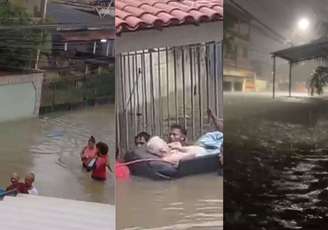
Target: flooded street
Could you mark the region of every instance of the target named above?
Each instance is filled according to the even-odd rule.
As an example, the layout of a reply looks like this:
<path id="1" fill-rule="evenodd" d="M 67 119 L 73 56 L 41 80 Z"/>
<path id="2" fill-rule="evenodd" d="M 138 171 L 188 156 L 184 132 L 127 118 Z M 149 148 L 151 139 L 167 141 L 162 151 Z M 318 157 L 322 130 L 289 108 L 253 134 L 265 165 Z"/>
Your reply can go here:
<path id="1" fill-rule="evenodd" d="M 114 204 L 114 177 L 111 173 L 106 183 L 103 183 L 92 180 L 89 174 L 81 169 L 80 156 L 81 149 L 86 145 L 88 139 L 91 135 L 95 136 L 97 141 L 103 141 L 109 144 L 110 152 L 109 158 L 112 166 L 114 162 L 115 138 L 115 120 L 114 105 L 108 105 L 106 106 L 93 107 L 80 110 L 47 114 L 35 119 L 4 123 L 0 124 L 0 157 L 1 165 L 0 174 L 0 185 L 6 186 L 12 173 L 17 172 L 23 177 L 26 172 L 33 171 L 36 175 L 36 186 L 39 191 L 40 195 L 80 200 L 100 202 Z"/>
<path id="2" fill-rule="evenodd" d="M 225 193 L 225 228 L 230 229 L 328 229 L 328 146 L 327 142 L 328 134 L 328 101 L 323 98 L 280 98 L 274 101 L 270 97 L 262 95 L 247 95 L 242 97 L 238 94 L 225 96 L 225 177 L 224 187 Z"/>
<path id="3" fill-rule="evenodd" d="M 148 179 L 134 177 L 129 181 L 122 181 L 117 183 L 116 191 L 117 213 L 117 225 L 119 229 L 137 230 L 141 229 L 166 230 L 174 229 L 178 230 L 191 229 L 200 229 L 217 230 L 223 228 L 223 179 L 214 173 L 210 174 L 192 176 L 170 181 L 152 181 Z"/>

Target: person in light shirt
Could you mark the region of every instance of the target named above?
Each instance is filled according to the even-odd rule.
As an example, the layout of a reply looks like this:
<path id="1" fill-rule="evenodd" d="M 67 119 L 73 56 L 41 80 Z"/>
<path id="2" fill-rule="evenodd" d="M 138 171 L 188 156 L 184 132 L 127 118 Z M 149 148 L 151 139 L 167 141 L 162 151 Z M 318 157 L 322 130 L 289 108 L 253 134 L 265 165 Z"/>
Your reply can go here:
<path id="1" fill-rule="evenodd" d="M 147 147 L 147 151 L 152 154 L 156 155 L 162 159 L 162 160 L 167 162 L 170 163 L 176 167 L 178 167 L 180 161 L 195 158 L 197 153 L 201 152 L 205 152 L 205 149 L 196 145 L 184 146 L 178 141 L 167 143 L 164 140 L 157 136 L 154 136 L 148 141 L 146 145 Z"/>
<path id="2" fill-rule="evenodd" d="M 39 194 L 37 189 L 35 188 L 33 184 L 35 180 L 35 176 L 34 173 L 30 173 L 25 176 L 25 185 L 27 188 L 28 194 L 34 195 L 38 195 Z"/>

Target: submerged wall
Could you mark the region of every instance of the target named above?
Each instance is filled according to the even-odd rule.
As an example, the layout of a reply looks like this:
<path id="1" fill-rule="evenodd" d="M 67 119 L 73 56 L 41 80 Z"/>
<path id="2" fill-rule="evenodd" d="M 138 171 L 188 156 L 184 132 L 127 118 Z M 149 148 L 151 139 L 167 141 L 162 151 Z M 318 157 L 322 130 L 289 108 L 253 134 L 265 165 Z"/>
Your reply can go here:
<path id="1" fill-rule="evenodd" d="M 25 118 L 29 118 L 33 117 L 38 116 L 40 104 L 42 84 L 43 78 L 43 74 L 27 74 L 21 75 L 0 76 L 0 122 Z"/>

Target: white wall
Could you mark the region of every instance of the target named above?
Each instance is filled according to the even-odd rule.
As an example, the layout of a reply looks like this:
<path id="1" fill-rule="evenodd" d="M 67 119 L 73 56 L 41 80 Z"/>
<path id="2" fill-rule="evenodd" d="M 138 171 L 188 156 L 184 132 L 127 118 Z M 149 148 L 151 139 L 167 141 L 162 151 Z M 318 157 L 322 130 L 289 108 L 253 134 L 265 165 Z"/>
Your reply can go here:
<path id="1" fill-rule="evenodd" d="M 28 118 L 37 116 L 39 112 L 43 74 L 32 74 L 30 75 L 18 75 L 12 76 L 0 77 L 0 122 L 25 118 Z"/>
<path id="2" fill-rule="evenodd" d="M 36 93 L 35 95 L 35 90 L 32 83 L 23 83 L 25 84 L 5 85 L 0 86 L 0 106 L 1 110 L 0 115 L 0 121 L 13 120 L 28 117 L 32 117 L 34 113 L 34 108 Z"/>

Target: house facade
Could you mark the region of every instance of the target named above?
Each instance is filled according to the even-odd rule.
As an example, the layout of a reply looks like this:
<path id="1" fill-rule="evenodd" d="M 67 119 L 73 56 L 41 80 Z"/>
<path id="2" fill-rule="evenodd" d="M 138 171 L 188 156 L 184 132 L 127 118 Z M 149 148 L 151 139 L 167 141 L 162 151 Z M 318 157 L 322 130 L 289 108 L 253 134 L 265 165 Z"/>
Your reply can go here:
<path id="1" fill-rule="evenodd" d="M 148 6 L 164 11 L 175 6 L 175 13 L 166 12 L 167 18 L 160 14 L 154 14 L 154 11 L 146 11 L 147 7 L 142 7 L 145 11 L 143 15 L 155 19 L 151 22 L 142 20 L 145 17 L 139 17 L 137 6 L 131 6 L 130 9 L 136 8 L 136 12 L 125 11 L 128 1 L 116 1 L 116 18 L 115 23 L 117 35 L 116 41 L 116 84 L 117 92 L 116 96 L 117 110 L 118 137 L 125 142 L 120 145 L 128 148 L 133 142 L 134 135 L 141 131 L 147 131 L 155 135 L 163 136 L 168 130 L 170 124 L 177 123 L 184 125 L 189 131 L 189 139 L 194 139 L 203 132 L 208 124 L 205 118 L 207 109 L 211 109 L 222 118 L 223 114 L 222 91 L 222 47 L 223 27 L 222 22 L 223 16 L 222 1 L 210 0 L 200 2 L 194 1 L 180 1 L 181 7 L 176 6 L 174 2 L 168 2 L 163 5 L 161 1 L 154 1 Z M 137 5 L 147 4 L 142 1 L 135 1 Z"/>
<path id="2" fill-rule="evenodd" d="M 249 17 L 241 12 L 237 9 L 231 5 L 227 5 L 227 8 L 225 5 L 225 15 L 226 15 L 224 39 L 225 40 L 224 59 L 224 84 L 223 82 L 224 91 L 233 92 L 252 92 L 257 90 L 256 72 L 253 67 L 249 60 L 250 35 L 251 33 L 251 25 Z"/>

